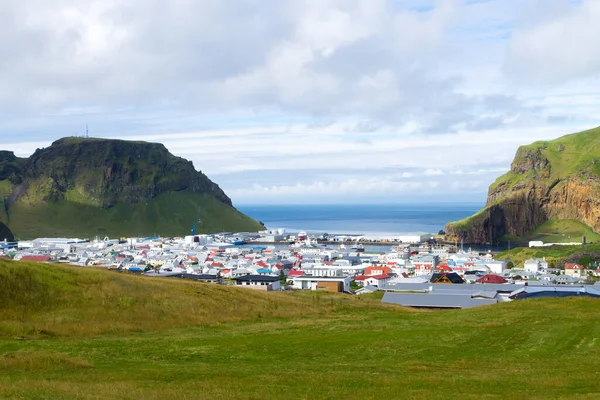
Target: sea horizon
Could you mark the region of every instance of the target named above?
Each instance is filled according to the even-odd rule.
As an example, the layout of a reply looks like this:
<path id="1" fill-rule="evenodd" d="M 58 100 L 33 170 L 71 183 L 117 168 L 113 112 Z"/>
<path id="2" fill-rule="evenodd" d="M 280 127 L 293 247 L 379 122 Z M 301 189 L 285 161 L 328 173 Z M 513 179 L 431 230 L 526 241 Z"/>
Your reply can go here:
<path id="1" fill-rule="evenodd" d="M 421 233 L 437 233 L 445 228 L 446 223 L 459 220 L 469 216 L 480 210 L 485 205 L 480 202 L 441 202 L 439 203 L 403 203 L 381 204 L 256 204 L 236 205 L 237 209 L 264 224 L 267 229 L 284 229 L 289 232 L 305 231 L 310 232 L 326 232 L 332 234 L 342 234 L 389 235 Z"/>

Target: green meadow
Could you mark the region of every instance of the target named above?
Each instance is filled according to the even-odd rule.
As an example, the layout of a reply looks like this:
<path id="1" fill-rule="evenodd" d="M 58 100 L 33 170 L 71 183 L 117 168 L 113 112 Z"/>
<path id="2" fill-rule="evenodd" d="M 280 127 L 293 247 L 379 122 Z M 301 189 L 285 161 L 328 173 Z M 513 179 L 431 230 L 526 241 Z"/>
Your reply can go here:
<path id="1" fill-rule="evenodd" d="M 172 279 L 148 278 L 96 269 L 0 261 L 0 399 L 19 399 L 414 399 L 598 399 L 600 395 L 600 324 L 599 301 L 591 299 L 547 299 L 527 300 L 467 310 L 443 311 L 422 311 L 381 304 L 379 294 L 368 297 L 337 295 L 320 292 L 269 293 Z"/>

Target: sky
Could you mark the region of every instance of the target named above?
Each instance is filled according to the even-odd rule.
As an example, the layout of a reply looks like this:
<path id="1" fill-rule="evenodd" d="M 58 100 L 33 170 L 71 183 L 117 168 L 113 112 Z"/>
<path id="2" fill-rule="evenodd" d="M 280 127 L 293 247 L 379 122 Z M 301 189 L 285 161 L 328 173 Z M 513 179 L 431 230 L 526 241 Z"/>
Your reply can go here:
<path id="1" fill-rule="evenodd" d="M 0 148 L 24 157 L 64 136 L 85 135 L 87 124 L 90 136 L 161 142 L 174 154 L 192 160 L 196 168 L 221 186 L 236 204 L 459 202 L 485 202 L 488 185 L 508 169 L 518 146 L 600 126 L 600 0 L 228 0 L 1 0 L 0 5 Z"/>

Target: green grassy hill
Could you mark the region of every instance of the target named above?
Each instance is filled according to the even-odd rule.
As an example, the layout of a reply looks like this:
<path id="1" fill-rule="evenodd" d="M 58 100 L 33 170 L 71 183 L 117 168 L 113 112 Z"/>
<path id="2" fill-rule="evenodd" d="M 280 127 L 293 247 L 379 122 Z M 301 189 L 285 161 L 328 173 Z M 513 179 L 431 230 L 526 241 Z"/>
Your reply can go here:
<path id="1" fill-rule="evenodd" d="M 516 267 L 523 267 L 524 261 L 530 258 L 540 258 L 545 257 L 548 262 L 555 267 L 562 268 L 565 263 L 578 263 L 587 267 L 592 262 L 600 260 L 600 243 L 570 246 L 566 245 L 559 245 L 544 247 L 519 247 L 499 253 L 493 258 L 498 259 L 511 259 Z"/>
<path id="2" fill-rule="evenodd" d="M 268 398 L 353 399 L 483 399 L 525 398 L 532 399 L 597 399 L 600 383 L 595 375 L 600 354 L 598 300 L 582 299 L 550 299 L 528 300 L 475 309 L 438 312 L 418 311 L 380 304 L 377 299 L 315 293 L 269 293 L 176 280 L 146 278 L 101 270 L 0 261 L 0 398 L 31 399 L 167 399 L 264 399 Z"/>
<path id="3" fill-rule="evenodd" d="M 200 209 L 200 221 L 197 227 L 197 233 L 211 233 L 227 231 L 256 231 L 264 228 L 254 220 L 211 196 L 185 191 L 163 193 L 154 198 L 135 204 L 121 203 L 109 208 L 102 208 L 68 200 L 64 201 L 33 204 L 15 203 L 11 209 L 11 228 L 20 238 L 49 237 L 94 237 L 95 235 L 115 237 L 130 236 L 150 236 L 155 234 L 165 236 L 188 236 Z"/>
<path id="4" fill-rule="evenodd" d="M 583 243 L 583 237 L 585 237 L 587 243 L 591 243 L 600 242 L 600 234 L 594 232 L 592 228 L 576 220 L 564 219 L 552 219 L 544 223 L 521 237 L 506 235 L 499 240 L 506 241 L 510 240 L 514 243 L 520 242 L 541 241 L 544 243 L 571 243 L 575 242 L 579 243 Z"/>
<path id="5" fill-rule="evenodd" d="M 191 162 L 170 154 L 163 144 L 108 139 L 67 137 L 56 141 L 49 147 L 37 150 L 30 158 L 17 158 L 12 152 L 0 151 L 0 219 L 20 240 L 46 236 L 65 236 L 88 237 L 108 235 L 112 237 L 161 235 L 166 236 L 182 236 L 189 233 L 201 210 L 198 233 L 212 233 L 226 231 L 257 231 L 263 229 L 262 225 L 236 210 L 223 190 L 200 171 L 196 170 Z"/>
<path id="6" fill-rule="evenodd" d="M 551 141 L 539 141 L 518 148 L 509 171 L 490 185 L 485 207 L 474 215 L 459 221 L 447 223 L 446 233 L 450 239 L 459 238 L 468 243 L 490 243 L 509 240 L 523 242 L 531 240 L 558 241 L 564 242 L 564 236 L 580 236 L 585 235 L 591 240 L 598 240 L 600 231 L 600 127 L 577 133 L 567 135 Z"/>
<path id="7" fill-rule="evenodd" d="M 492 190 L 504 184 L 515 185 L 533 178 L 541 179 L 547 183 L 551 183 L 567 176 L 584 176 L 588 175 L 600 177 L 600 143 L 598 139 L 600 135 L 600 127 L 571 134 L 549 141 L 538 141 L 528 145 L 520 147 L 512 163 L 517 167 L 498 178 L 490 188 Z M 545 174 L 535 174 L 535 169 L 544 170 Z M 546 168 L 549 164 L 550 168 Z"/>

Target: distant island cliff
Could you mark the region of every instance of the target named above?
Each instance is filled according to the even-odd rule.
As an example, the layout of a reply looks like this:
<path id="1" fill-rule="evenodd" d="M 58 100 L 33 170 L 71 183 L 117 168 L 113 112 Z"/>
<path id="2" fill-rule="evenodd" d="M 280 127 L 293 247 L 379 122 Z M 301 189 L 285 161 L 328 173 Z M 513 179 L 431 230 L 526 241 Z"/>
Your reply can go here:
<path id="1" fill-rule="evenodd" d="M 16 237 L 25 238 L 44 236 L 65 236 L 92 237 L 96 235 L 123 236 L 153 235 L 178 236 L 189 234 L 193 224 L 199 217 L 198 232 L 237 231 L 255 231 L 263 228 L 260 224 L 236 210 L 230 199 L 217 184 L 195 169 L 191 162 L 171 154 L 162 144 L 108 139 L 68 137 L 56 141 L 49 147 L 37 150 L 28 158 L 20 158 L 8 151 L 0 151 L 0 220 Z"/>
<path id="2" fill-rule="evenodd" d="M 486 205 L 481 211 L 461 221 L 451 222 L 446 225 L 446 237 L 451 240 L 456 239 L 475 244 L 491 243 L 503 240 L 526 240 L 532 237 L 540 226 L 551 221 L 569 220 L 586 226 L 595 232 L 600 232 L 600 127 L 582 132 L 568 135 L 551 141 L 540 141 L 519 148 L 508 172 L 497 179 L 489 188 Z"/>

